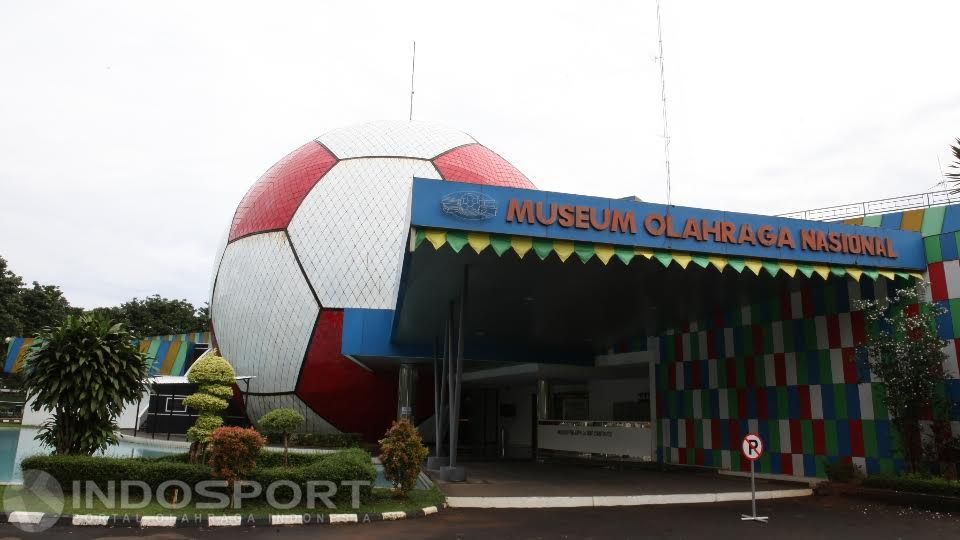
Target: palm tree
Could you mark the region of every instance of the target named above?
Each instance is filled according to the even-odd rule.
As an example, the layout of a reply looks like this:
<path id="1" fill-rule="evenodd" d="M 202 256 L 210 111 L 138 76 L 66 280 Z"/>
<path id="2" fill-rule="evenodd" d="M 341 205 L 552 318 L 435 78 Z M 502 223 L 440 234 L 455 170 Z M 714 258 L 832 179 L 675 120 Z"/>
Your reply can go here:
<path id="1" fill-rule="evenodd" d="M 960 193 L 960 138 L 956 138 L 957 145 L 950 145 L 954 156 L 954 162 L 948 167 L 949 171 L 945 173 L 946 177 L 954 184 L 954 188 L 951 194 Z"/>

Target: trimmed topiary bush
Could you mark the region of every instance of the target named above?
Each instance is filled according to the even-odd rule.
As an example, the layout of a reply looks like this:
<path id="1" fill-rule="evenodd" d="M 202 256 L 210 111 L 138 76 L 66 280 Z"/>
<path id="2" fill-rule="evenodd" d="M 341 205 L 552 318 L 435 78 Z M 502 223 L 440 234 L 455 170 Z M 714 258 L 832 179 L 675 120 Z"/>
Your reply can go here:
<path id="1" fill-rule="evenodd" d="M 289 438 L 291 434 L 304 423 L 305 419 L 299 412 L 289 408 L 281 408 L 272 410 L 259 419 L 259 424 L 260 430 L 266 433 L 272 433 L 279 434 L 282 438 L 284 449 L 283 453 L 284 459 L 284 465 L 288 464 L 288 459 Z"/>
<path id="2" fill-rule="evenodd" d="M 398 493 L 402 496 L 406 496 L 409 491 L 414 489 L 423 461 L 427 458 L 428 450 L 422 443 L 420 435 L 411 423 L 406 418 L 393 423 L 383 439 L 379 440 L 381 452 L 380 460 L 384 467 L 385 477 L 393 483 Z"/>
<path id="3" fill-rule="evenodd" d="M 229 405 L 228 400 L 232 397 L 235 380 L 235 371 L 225 359 L 216 355 L 216 349 L 195 362 L 187 374 L 188 381 L 198 386 L 198 391 L 184 399 L 184 405 L 198 412 L 198 417 L 193 426 L 187 430 L 186 437 L 191 443 L 190 458 L 193 463 L 202 463 L 206 447 L 210 440 L 211 434 L 223 424 L 222 415 Z"/>

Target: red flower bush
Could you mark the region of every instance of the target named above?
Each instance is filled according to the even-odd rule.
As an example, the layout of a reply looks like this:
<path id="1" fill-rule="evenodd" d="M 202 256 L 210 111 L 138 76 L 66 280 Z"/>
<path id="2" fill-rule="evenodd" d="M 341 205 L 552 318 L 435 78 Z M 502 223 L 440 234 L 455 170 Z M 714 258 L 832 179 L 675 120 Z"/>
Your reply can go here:
<path id="1" fill-rule="evenodd" d="M 222 427 L 213 431 L 211 438 L 211 447 L 209 464 L 213 470 L 214 477 L 226 480 L 232 485 L 236 481 L 249 474 L 256 467 L 256 458 L 260 450 L 266 443 L 266 439 L 254 429 L 234 427 Z"/>

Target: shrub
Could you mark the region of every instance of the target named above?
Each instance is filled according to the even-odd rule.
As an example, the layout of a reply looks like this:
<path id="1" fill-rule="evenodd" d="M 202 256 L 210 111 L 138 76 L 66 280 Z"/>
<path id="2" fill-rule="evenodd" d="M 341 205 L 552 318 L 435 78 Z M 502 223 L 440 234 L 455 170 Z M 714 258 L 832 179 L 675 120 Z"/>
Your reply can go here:
<path id="1" fill-rule="evenodd" d="M 356 433 L 300 433 L 292 435 L 292 443 L 297 446 L 325 448 L 361 448 L 363 445 L 363 439 L 361 435 Z M 277 443 L 281 440 L 277 438 Z"/>
<path id="2" fill-rule="evenodd" d="M 392 482 L 399 493 L 404 496 L 415 487 L 422 463 L 428 455 L 428 450 L 423 445 L 419 434 L 411 423 L 406 418 L 393 423 L 383 439 L 379 441 L 381 451 L 380 460 L 383 465 L 386 478 Z"/>
<path id="3" fill-rule="evenodd" d="M 79 481 L 81 488 L 86 481 L 94 482 L 101 490 L 105 490 L 108 482 L 118 482 L 122 480 L 140 480 L 146 482 L 153 490 L 166 480 L 179 480 L 191 485 L 211 478 L 211 470 L 209 466 L 163 459 L 135 458 L 123 458 L 77 455 L 56 455 L 54 456 L 35 456 L 24 459 L 21 465 L 22 470 L 40 470 L 49 474 L 58 481 L 65 491 L 73 490 L 73 481 Z"/>
<path id="4" fill-rule="evenodd" d="M 281 435 L 284 447 L 284 465 L 288 465 L 288 458 L 289 436 L 295 430 L 304 423 L 304 418 L 301 414 L 294 410 L 289 408 L 279 408 L 271 411 L 260 418 L 259 423 L 261 430 L 268 433 L 276 433 Z"/>
<path id="5" fill-rule="evenodd" d="M 888 489 L 914 493 L 960 497 L 960 482 L 934 477 L 926 477 L 916 474 L 910 474 L 899 476 L 885 474 L 867 476 L 861 484 L 865 487 Z"/>
<path id="6" fill-rule="evenodd" d="M 376 480 L 377 473 L 368 453 L 359 449 L 350 449 L 330 454 L 290 454 L 292 466 L 280 466 L 278 459 L 274 458 L 274 466 L 266 466 L 269 460 L 262 463 L 250 474 L 249 479 L 258 482 L 265 486 L 274 481 L 283 479 L 292 481 L 302 486 L 311 481 L 324 480 L 333 482 L 339 488 L 334 500 L 346 500 L 350 498 L 351 490 L 340 487 L 343 481 L 364 481 L 369 484 L 360 487 L 360 500 L 367 500 L 372 493 L 372 487 Z M 280 487 L 275 492 L 280 501 L 288 499 L 292 494 L 290 488 Z M 275 456 L 279 453 L 269 452 Z"/>
<path id="7" fill-rule="evenodd" d="M 851 462 L 835 461 L 825 461 L 825 471 L 828 479 L 835 482 L 845 483 L 856 482 L 862 480 L 864 476 L 862 471 L 859 466 Z"/>
<path id="8" fill-rule="evenodd" d="M 222 425 L 222 414 L 229 406 L 228 400 L 233 394 L 232 388 L 235 383 L 235 371 L 225 359 L 216 355 L 215 350 L 197 361 L 191 368 L 187 376 L 189 382 L 198 385 L 198 391 L 184 399 L 184 404 L 199 413 L 196 422 L 187 430 L 186 437 L 191 442 L 190 457 L 191 461 L 197 463 L 203 461 L 203 455 L 212 433 Z"/>
<path id="9" fill-rule="evenodd" d="M 201 481 L 210 480 L 213 472 L 208 465 L 188 463 L 189 455 L 185 453 L 168 455 L 155 458 L 120 458 L 97 456 L 36 456 L 25 459 L 21 465 L 24 470 L 32 469 L 45 471 L 58 481 L 65 491 L 72 491 L 74 481 L 93 481 L 101 491 L 107 491 L 107 483 L 125 480 L 143 480 L 154 490 L 165 481 L 178 480 L 192 486 Z M 369 485 L 360 487 L 361 500 L 366 502 L 370 499 L 377 474 L 369 454 L 361 449 L 351 449 L 329 454 L 290 454 L 290 466 L 282 467 L 282 453 L 262 450 L 257 455 L 257 466 L 246 475 L 246 479 L 260 482 L 265 488 L 270 482 L 278 480 L 290 480 L 300 486 L 302 494 L 306 494 L 306 485 L 308 481 L 327 480 L 339 486 L 335 500 L 340 501 L 350 500 L 351 489 L 341 489 L 342 481 L 366 481 Z M 281 487 L 275 491 L 280 501 L 289 500 L 291 493 L 289 488 Z"/>
<path id="10" fill-rule="evenodd" d="M 248 475 L 256 467 L 256 457 L 267 441 L 258 432 L 250 428 L 228 427 L 222 427 L 215 430 L 211 437 L 211 456 L 209 461 L 214 477 L 227 480 L 231 485 L 237 480 Z"/>

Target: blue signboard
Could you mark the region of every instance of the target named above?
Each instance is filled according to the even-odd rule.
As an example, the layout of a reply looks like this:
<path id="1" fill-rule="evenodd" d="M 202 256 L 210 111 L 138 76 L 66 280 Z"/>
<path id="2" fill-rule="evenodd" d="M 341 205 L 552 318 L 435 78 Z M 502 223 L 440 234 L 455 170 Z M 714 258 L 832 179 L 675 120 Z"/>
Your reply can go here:
<path id="1" fill-rule="evenodd" d="M 461 230 L 639 247 L 654 249 L 741 257 L 888 269 L 925 270 L 926 264 L 921 235 L 916 232 L 854 226 L 840 223 L 802 220 L 638 202 L 633 199 L 613 199 L 512 188 L 487 186 L 416 178 L 413 189 L 411 225 L 418 227 Z"/>

